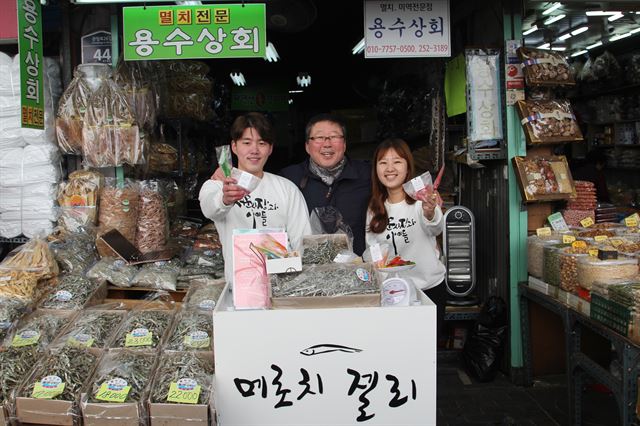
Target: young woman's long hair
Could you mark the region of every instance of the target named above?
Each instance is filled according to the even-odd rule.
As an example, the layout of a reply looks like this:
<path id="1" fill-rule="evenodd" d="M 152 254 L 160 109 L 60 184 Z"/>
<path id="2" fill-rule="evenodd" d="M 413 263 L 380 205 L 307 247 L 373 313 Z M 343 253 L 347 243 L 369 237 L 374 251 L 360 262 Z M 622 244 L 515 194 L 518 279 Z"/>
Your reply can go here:
<path id="1" fill-rule="evenodd" d="M 407 161 L 407 175 L 404 182 L 411 180 L 415 172 L 414 160 L 409 147 L 406 142 L 401 139 L 392 138 L 385 140 L 379 144 L 374 153 L 374 162 L 372 166 L 372 192 L 368 207 L 372 214 L 372 218 L 370 222 L 368 231 L 375 233 L 382 233 L 387 227 L 389 220 L 384 204 L 388 197 L 388 193 L 387 189 L 381 182 L 377 174 L 377 163 L 386 154 L 389 149 L 394 149 L 399 156 Z M 414 204 L 416 201 L 405 193 L 405 199 L 408 204 Z"/>

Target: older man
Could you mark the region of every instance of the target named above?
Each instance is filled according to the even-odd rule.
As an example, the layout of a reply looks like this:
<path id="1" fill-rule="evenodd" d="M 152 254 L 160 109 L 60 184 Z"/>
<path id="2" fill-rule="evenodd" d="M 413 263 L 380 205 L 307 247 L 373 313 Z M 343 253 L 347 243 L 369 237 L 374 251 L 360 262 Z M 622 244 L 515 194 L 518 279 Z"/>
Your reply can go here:
<path id="1" fill-rule="evenodd" d="M 354 252 L 359 255 L 365 250 L 365 225 L 367 206 L 371 189 L 371 169 L 368 163 L 348 158 L 345 154 L 347 141 L 346 126 L 344 122 L 339 116 L 332 114 L 322 114 L 312 117 L 306 126 L 305 135 L 306 139 L 305 148 L 310 157 L 301 163 L 286 167 L 280 173 L 298 186 L 303 194 L 310 212 L 319 207 L 332 206 L 338 210 L 352 230 L 354 238 Z"/>

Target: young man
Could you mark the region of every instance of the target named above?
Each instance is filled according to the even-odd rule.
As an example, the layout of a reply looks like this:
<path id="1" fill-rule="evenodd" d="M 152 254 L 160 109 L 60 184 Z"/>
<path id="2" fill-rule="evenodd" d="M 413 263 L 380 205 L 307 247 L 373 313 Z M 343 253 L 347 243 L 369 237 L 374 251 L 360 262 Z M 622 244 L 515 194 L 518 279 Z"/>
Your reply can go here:
<path id="1" fill-rule="evenodd" d="M 334 206 L 342 215 L 344 220 L 350 227 L 354 237 L 354 253 L 361 255 L 365 247 L 365 224 L 367 207 L 371 191 L 371 166 L 363 161 L 353 160 L 345 156 L 346 146 L 346 126 L 340 117 L 333 114 L 321 114 L 311 118 L 306 127 L 306 150 L 310 158 L 301 163 L 284 168 L 280 173 L 299 187 L 303 194 L 310 213 L 317 207 Z"/>
<path id="2" fill-rule="evenodd" d="M 223 254 L 225 261 L 225 277 L 228 283 L 232 281 L 232 237 L 234 229 L 284 228 L 288 234 L 290 245 L 295 251 L 301 248 L 303 236 L 311 233 L 306 207 L 303 196 L 296 186 L 286 179 L 264 171 L 264 165 L 272 152 L 274 139 L 271 125 L 261 113 L 249 113 L 236 118 L 231 128 L 231 149 L 238 159 L 238 169 L 251 174 L 261 179 L 256 189 L 250 193 L 238 185 L 235 179 L 227 177 L 222 180 L 210 180 L 204 183 L 200 191 L 199 198 L 202 211 L 205 216 L 214 221 L 223 245 Z"/>

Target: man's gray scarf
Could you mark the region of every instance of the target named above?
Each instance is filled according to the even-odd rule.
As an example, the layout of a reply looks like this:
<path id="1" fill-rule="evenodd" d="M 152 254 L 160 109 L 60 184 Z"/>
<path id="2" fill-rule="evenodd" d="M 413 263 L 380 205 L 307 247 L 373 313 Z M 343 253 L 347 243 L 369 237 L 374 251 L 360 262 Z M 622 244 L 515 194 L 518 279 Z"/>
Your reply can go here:
<path id="1" fill-rule="evenodd" d="M 309 164 L 309 168 L 310 172 L 320 178 L 326 185 L 331 186 L 335 180 L 339 177 L 343 170 L 346 164 L 346 158 L 343 158 L 338 164 L 331 168 L 325 168 L 318 165 L 310 158 Z"/>

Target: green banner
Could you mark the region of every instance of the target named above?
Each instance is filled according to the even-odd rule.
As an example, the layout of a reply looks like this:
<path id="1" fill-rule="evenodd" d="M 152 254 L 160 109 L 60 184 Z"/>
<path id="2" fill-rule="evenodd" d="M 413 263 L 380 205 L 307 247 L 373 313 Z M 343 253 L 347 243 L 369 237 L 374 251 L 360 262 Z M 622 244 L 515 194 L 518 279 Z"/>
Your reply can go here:
<path id="1" fill-rule="evenodd" d="M 21 90 L 21 121 L 22 127 L 44 129 L 44 117 L 43 62 L 42 23 L 41 6 L 39 0 L 17 0 L 17 9 L 18 19 Z"/>
<path id="2" fill-rule="evenodd" d="M 237 58 L 264 57 L 266 46 L 265 4 L 219 4 L 217 5 L 127 7 L 123 9 L 123 39 L 125 60 L 189 59 L 198 58 Z"/>

